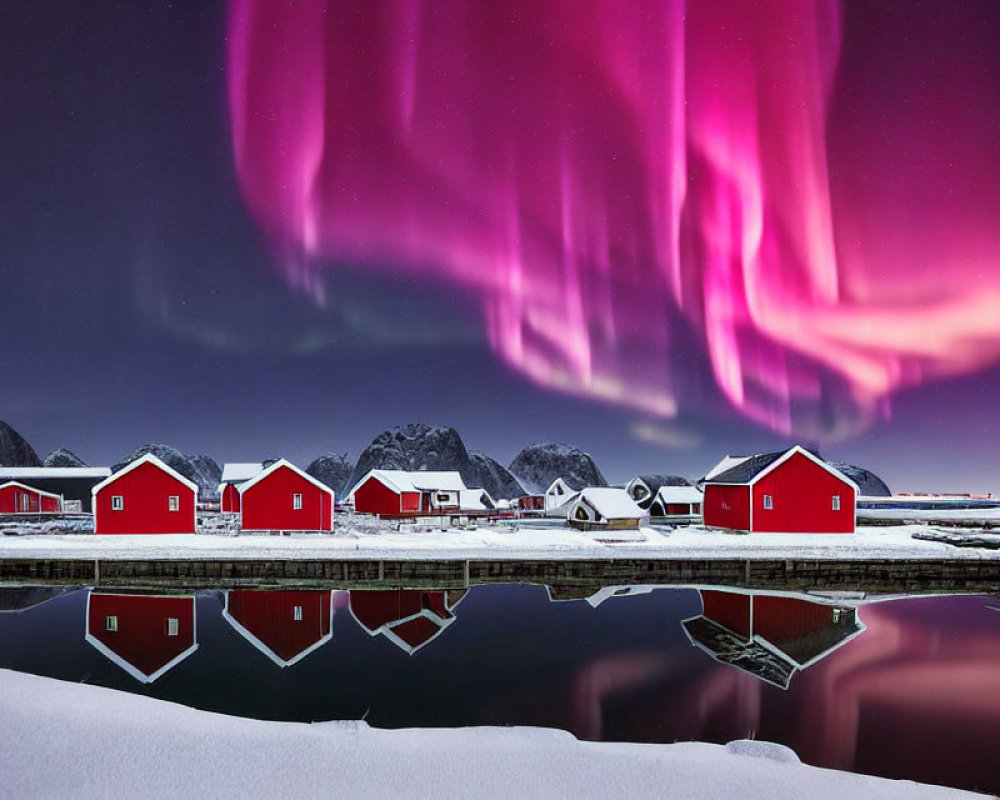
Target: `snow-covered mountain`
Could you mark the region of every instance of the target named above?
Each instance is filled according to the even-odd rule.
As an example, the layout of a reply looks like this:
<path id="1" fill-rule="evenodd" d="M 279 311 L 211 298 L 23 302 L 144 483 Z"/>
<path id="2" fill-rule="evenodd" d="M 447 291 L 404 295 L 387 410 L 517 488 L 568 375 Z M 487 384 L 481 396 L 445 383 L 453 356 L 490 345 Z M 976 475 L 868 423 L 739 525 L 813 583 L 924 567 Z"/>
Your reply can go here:
<path id="1" fill-rule="evenodd" d="M 354 466 L 348 459 L 346 454 L 327 453 L 317 458 L 306 467 L 305 471 L 311 476 L 332 489 L 335 493 L 338 502 L 351 488 L 348 484 Z"/>
<path id="2" fill-rule="evenodd" d="M 348 489 L 354 486 L 369 471 L 375 468 L 420 471 L 458 471 L 468 487 L 485 488 L 495 499 L 515 497 L 523 493 L 517 480 L 501 465 L 493 459 L 482 454 L 470 454 L 455 428 L 443 426 L 433 426 L 422 423 L 411 423 L 393 428 L 380 433 L 361 454 L 348 481 Z"/>
<path id="3" fill-rule="evenodd" d="M 67 467 L 84 467 L 88 466 L 81 458 L 71 451 L 65 448 L 58 448 L 47 455 L 44 460 L 43 466 L 52 468 Z"/>
<path id="4" fill-rule="evenodd" d="M 38 467 L 43 465 L 33 448 L 21 435 L 5 422 L 0 421 L 0 466 L 17 467 Z"/>
<path id="5" fill-rule="evenodd" d="M 537 443 L 524 448 L 510 464 L 509 470 L 528 491 L 539 493 L 545 491 L 555 478 L 561 477 L 573 488 L 582 488 L 586 486 L 607 486 L 607 481 L 590 455 L 573 446 L 559 443 Z"/>
<path id="6" fill-rule="evenodd" d="M 195 456 L 197 463 L 174 448 L 161 444 L 146 444 L 133 451 L 112 467 L 112 472 L 116 472 L 125 466 L 146 454 L 151 453 L 189 480 L 197 484 L 199 488 L 198 500 L 218 500 L 218 484 L 221 472 L 217 463 L 206 456 Z"/>

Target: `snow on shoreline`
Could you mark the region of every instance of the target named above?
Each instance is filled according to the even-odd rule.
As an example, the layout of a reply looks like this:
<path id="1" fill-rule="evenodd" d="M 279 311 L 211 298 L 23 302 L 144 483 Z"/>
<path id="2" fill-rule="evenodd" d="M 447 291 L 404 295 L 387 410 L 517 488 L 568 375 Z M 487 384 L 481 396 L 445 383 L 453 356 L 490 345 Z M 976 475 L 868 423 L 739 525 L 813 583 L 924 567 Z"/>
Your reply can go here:
<path id="1" fill-rule="evenodd" d="M 493 527 L 405 532 L 360 533 L 341 528 L 335 535 L 307 534 L 287 536 L 268 536 L 204 534 L 178 535 L 97 536 L 84 534 L 0 536 L 0 559 L 173 559 L 196 560 L 231 559 L 278 560 L 576 560 L 599 559 L 805 559 L 828 560 L 890 559 L 1000 559 L 1000 550 L 953 546 L 945 542 L 913 539 L 913 533 L 935 530 L 924 525 L 859 527 L 857 534 L 733 534 L 691 527 L 673 529 L 644 528 L 636 541 L 600 542 L 591 534 L 562 527 L 531 527 L 524 525 L 512 529 Z"/>
<path id="2" fill-rule="evenodd" d="M 669 798 L 710 800 L 770 798 L 779 800 L 864 798 L 870 800 L 944 800 L 981 797 L 972 793 L 906 781 L 895 781 L 803 765 L 785 748 L 747 741 L 724 746 L 701 743 L 653 744 L 582 742 L 562 731 L 535 728 L 373 729 L 363 722 L 297 723 L 261 721 L 215 714 L 125 692 L 0 670 L 0 768 L 5 796 L 14 797 L 258 797 L 318 796 L 360 798 L 419 797 Z"/>

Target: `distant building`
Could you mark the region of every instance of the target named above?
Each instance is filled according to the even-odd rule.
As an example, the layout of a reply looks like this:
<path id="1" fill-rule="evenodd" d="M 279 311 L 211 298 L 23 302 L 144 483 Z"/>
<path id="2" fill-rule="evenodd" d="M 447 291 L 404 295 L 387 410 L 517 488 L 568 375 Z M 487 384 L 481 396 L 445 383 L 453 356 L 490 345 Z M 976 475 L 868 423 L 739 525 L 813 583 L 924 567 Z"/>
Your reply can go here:
<path id="1" fill-rule="evenodd" d="M 0 485 L 9 481 L 14 481 L 46 493 L 63 497 L 63 506 L 79 503 L 80 510 L 88 513 L 92 511 L 92 489 L 99 483 L 111 475 L 111 469 L 107 467 L 0 467 Z"/>
<path id="2" fill-rule="evenodd" d="M 527 495 L 517 498 L 514 502 L 516 508 L 521 511 L 526 512 L 543 512 L 545 509 L 545 494 L 538 494 L 536 495 Z"/>
<path id="3" fill-rule="evenodd" d="M 260 473 L 264 469 L 261 462 L 244 462 L 240 463 L 225 463 L 218 488 L 220 500 L 220 510 L 224 513 L 240 513 L 240 500 L 239 485 L 248 481 Z"/>
<path id="4" fill-rule="evenodd" d="M 193 595 L 167 596 L 118 594 L 92 591 L 88 596 L 85 625 L 85 640 L 110 660 L 140 682 L 148 684 L 155 681 L 197 650 L 196 615 L 195 599 Z"/>
<path id="5" fill-rule="evenodd" d="M 223 616 L 240 635 L 273 662 L 282 668 L 294 665 L 332 639 L 333 631 L 333 596 L 331 590 L 315 591 L 265 591 L 257 590 L 241 591 L 226 591 Z"/>
<path id="6" fill-rule="evenodd" d="M 334 493 L 330 488 L 284 459 L 278 459 L 246 482 L 239 484 L 241 527 L 244 531 L 294 531 L 331 532 L 333 528 Z"/>
<path id="7" fill-rule="evenodd" d="M 153 454 L 149 453 L 130 463 L 94 487 L 92 491 L 96 534 L 152 534 L 195 533 L 198 486 L 167 465 Z"/>
<path id="8" fill-rule="evenodd" d="M 690 641 L 718 661 L 746 672 L 759 679 L 786 690 L 794 674 L 818 662 L 865 630 L 854 608 L 817 602 L 807 598 L 716 590 L 700 590 L 703 607 L 702 615 L 684 620 L 682 626 Z"/>
<path id="9" fill-rule="evenodd" d="M 796 445 L 789 450 L 747 457 L 726 457 L 700 481 L 704 488 L 704 522 L 705 526 L 753 532 L 806 533 L 853 533 L 855 529 L 855 507 L 858 491 L 855 483 L 808 450 Z"/>
<path id="10" fill-rule="evenodd" d="M 624 488 L 641 509 L 648 510 L 662 487 L 680 487 L 689 486 L 690 482 L 681 477 L 661 474 L 644 474 L 635 476 Z"/>
<path id="11" fill-rule="evenodd" d="M 398 589 L 399 590 L 350 591 L 349 609 L 358 623 L 372 636 L 381 635 L 408 654 L 412 655 L 435 639 L 455 621 L 454 609 L 464 597 L 467 590 L 455 591 L 429 591 Z"/>
<path id="12" fill-rule="evenodd" d="M 412 471 L 375 469 L 366 474 L 349 493 L 347 500 L 357 512 L 375 514 L 381 517 L 398 519 L 410 517 L 439 516 L 454 514 L 485 514 L 495 508 L 495 503 L 483 489 L 469 489 L 457 471 Z"/>
<path id="13" fill-rule="evenodd" d="M 646 514 L 632 499 L 624 489 L 605 487 L 588 487 L 577 494 L 568 507 L 567 521 L 569 525 L 575 528 L 588 531 L 613 530 L 638 530 L 639 522 Z"/>
<path id="14" fill-rule="evenodd" d="M 0 515 L 39 514 L 54 514 L 61 513 L 63 509 L 63 501 L 61 496 L 42 491 L 15 481 L 9 481 L 0 485 Z"/>
<path id="15" fill-rule="evenodd" d="M 544 493 L 544 507 L 546 515 L 564 517 L 566 514 L 568 501 L 583 487 L 571 485 L 565 478 L 557 477 L 552 482 Z"/>
<path id="16" fill-rule="evenodd" d="M 655 496 L 648 506 L 649 515 L 653 521 L 662 522 L 680 522 L 687 523 L 700 521 L 702 517 L 703 493 L 699 488 L 692 486 L 665 485 L 658 488 Z"/>

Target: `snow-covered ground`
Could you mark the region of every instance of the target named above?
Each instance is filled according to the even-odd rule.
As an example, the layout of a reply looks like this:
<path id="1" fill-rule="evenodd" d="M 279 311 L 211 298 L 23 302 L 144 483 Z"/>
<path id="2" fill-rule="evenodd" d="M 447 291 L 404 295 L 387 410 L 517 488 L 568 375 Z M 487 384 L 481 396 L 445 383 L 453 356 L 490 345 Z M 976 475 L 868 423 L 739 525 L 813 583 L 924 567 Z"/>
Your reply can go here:
<path id="1" fill-rule="evenodd" d="M 374 729 L 362 722 L 288 723 L 229 717 L 127 693 L 2 670 L 0 676 L 0 771 L 3 797 L 62 797 L 87 798 L 302 797 L 397 798 L 401 797 L 638 798 L 781 800 L 862 798 L 869 800 L 955 800 L 979 796 L 957 790 L 817 768 L 801 764 L 787 748 L 759 742 L 738 742 L 725 746 L 697 743 L 660 745 L 580 742 L 566 732 L 536 728 Z"/>
<path id="2" fill-rule="evenodd" d="M 856 534 L 732 534 L 692 527 L 672 529 L 644 528 L 629 541 L 611 543 L 600 541 L 601 534 L 581 532 L 562 526 L 522 524 L 516 527 L 483 527 L 476 529 L 425 529 L 406 532 L 370 529 L 360 533 L 341 525 L 335 535 L 307 534 L 287 536 L 215 535 L 96 536 L 87 534 L 0 536 L 0 558 L 85 559 L 309 559 L 462 560 L 545 559 L 556 560 L 626 558 L 651 559 L 943 559 L 1000 559 L 1000 550 L 953 546 L 945 542 L 914 539 L 912 534 L 933 529 L 923 525 L 861 527 Z"/>

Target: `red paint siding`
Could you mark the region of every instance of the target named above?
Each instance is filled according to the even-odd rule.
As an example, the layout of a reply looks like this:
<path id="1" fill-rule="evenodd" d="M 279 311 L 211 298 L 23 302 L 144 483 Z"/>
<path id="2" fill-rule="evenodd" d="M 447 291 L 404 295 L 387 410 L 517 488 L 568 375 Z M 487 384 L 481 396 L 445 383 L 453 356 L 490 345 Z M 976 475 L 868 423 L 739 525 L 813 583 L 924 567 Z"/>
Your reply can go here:
<path id="1" fill-rule="evenodd" d="M 0 490 L 0 513 L 8 513 L 13 514 L 39 512 L 39 495 L 35 492 L 31 492 L 17 486 L 7 486 Z"/>
<path id="2" fill-rule="evenodd" d="M 240 510 L 240 495 L 238 490 L 234 484 L 226 484 L 222 492 L 221 499 L 221 512 L 238 513 Z"/>
<path id="3" fill-rule="evenodd" d="M 734 632 L 749 639 L 751 634 L 750 625 L 750 596 L 738 593 L 710 590 L 705 590 L 701 592 L 704 616 L 716 622 Z"/>
<path id="4" fill-rule="evenodd" d="M 195 492 L 154 463 L 145 463 L 128 472 L 122 473 L 98 492 L 94 504 L 95 524 L 95 534 L 132 534 L 195 533 Z M 119 511 L 112 511 L 112 495 L 124 497 L 124 509 Z M 169 496 L 177 496 L 179 500 L 179 511 L 169 511 Z"/>
<path id="5" fill-rule="evenodd" d="M 194 620 L 195 601 L 193 596 L 179 597 L 137 596 L 108 594 L 93 592 L 88 597 L 88 633 L 123 660 L 148 677 L 172 661 L 195 644 Z M 178 636 L 167 636 L 167 618 L 178 619 Z M 106 620 L 108 616 L 117 616 L 117 631 L 107 631 Z"/>
<path id="6" fill-rule="evenodd" d="M 359 512 L 390 516 L 399 514 L 404 510 L 417 510 L 419 506 L 419 494 L 403 492 L 402 496 L 388 487 L 375 477 L 370 477 L 354 491 L 354 509 Z M 416 501 L 416 508 L 412 508 L 414 497 Z"/>
<path id="7" fill-rule="evenodd" d="M 320 488 L 294 470 L 286 466 L 281 466 L 252 486 L 243 491 L 241 497 L 242 529 L 248 530 L 331 531 L 333 526 L 333 493 L 329 490 Z M 294 509 L 293 504 L 293 494 L 302 494 L 302 508 Z"/>
<path id="8" fill-rule="evenodd" d="M 718 527 L 739 530 L 750 530 L 750 494 L 749 487 L 723 484 L 706 484 L 703 501 L 704 515 L 704 525 L 711 527 Z"/>
<path id="9" fill-rule="evenodd" d="M 401 589 L 378 591 L 351 591 L 349 601 L 351 611 L 359 622 L 369 630 L 374 631 L 384 625 L 398 621 L 417 614 L 426 609 L 443 618 L 451 616 L 446 600 L 445 593 L 441 591 L 431 592 Z"/>
<path id="10" fill-rule="evenodd" d="M 833 607 L 788 597 L 758 596 L 754 599 L 754 633 L 762 636 L 770 642 L 777 644 L 784 640 L 792 639 L 825 630 L 833 624 Z"/>
<path id="11" fill-rule="evenodd" d="M 41 511 L 49 513 L 57 513 L 62 511 L 60 498 L 49 497 L 45 495 L 41 495 Z"/>
<path id="12" fill-rule="evenodd" d="M 228 613 L 283 661 L 290 661 L 304 651 L 313 646 L 331 632 L 331 595 L 329 591 L 233 591 L 228 594 Z M 295 606 L 301 607 L 301 620 L 295 620 Z"/>
<path id="13" fill-rule="evenodd" d="M 753 532 L 767 532 L 853 533 L 855 529 L 855 500 L 853 487 L 801 453 L 796 453 L 753 485 Z M 832 495 L 840 495 L 840 511 L 832 510 Z M 764 495 L 772 495 L 773 509 L 764 509 Z"/>

